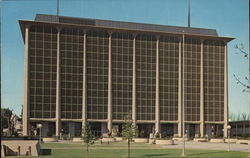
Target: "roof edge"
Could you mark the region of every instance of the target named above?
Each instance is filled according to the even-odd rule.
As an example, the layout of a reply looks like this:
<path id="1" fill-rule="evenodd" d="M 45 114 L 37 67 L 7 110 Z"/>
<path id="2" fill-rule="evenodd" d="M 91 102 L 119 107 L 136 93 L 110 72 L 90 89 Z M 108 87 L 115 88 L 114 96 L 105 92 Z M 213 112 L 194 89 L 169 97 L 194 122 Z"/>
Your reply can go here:
<path id="1" fill-rule="evenodd" d="M 86 29 L 90 28 L 103 29 L 119 31 L 123 31 L 138 32 L 162 34 L 162 35 L 166 34 L 167 35 L 172 35 L 181 36 L 184 34 L 191 37 L 201 37 L 211 39 L 219 39 L 223 40 L 228 43 L 229 42 L 232 40 L 236 39 L 232 37 L 223 36 L 219 36 L 205 35 L 197 34 L 183 33 L 171 32 L 153 31 L 145 31 L 129 29 L 118 28 L 106 27 L 95 26 L 83 25 L 74 24 L 64 23 L 46 22 L 39 21 L 23 20 L 19 20 L 19 23 L 23 38 L 24 41 L 24 31 L 25 25 L 30 25 L 39 23 L 41 24 L 45 24 L 57 26 L 61 26 L 63 25 L 75 27 L 86 28 Z"/>
<path id="2" fill-rule="evenodd" d="M 216 36 L 218 36 L 216 29 L 199 28 L 193 27 L 176 26 L 168 25 L 157 24 L 143 23 L 132 22 L 120 21 L 110 20 L 96 19 L 86 18 L 76 17 L 60 16 L 45 14 L 36 14 L 35 21 L 48 22 L 64 23 L 77 24 L 82 24 L 94 26 L 98 26 L 115 27 L 129 29 L 138 29 L 143 30 L 154 31 L 159 30 L 157 31 L 176 32 L 180 32 L 184 31 L 189 33 L 204 34 Z"/>

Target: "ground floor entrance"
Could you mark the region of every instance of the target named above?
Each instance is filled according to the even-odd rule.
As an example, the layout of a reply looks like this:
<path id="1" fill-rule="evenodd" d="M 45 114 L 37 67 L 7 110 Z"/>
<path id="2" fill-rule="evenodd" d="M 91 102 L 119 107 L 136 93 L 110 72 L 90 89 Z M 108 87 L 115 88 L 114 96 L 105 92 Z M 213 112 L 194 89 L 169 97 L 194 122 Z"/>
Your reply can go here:
<path id="1" fill-rule="evenodd" d="M 30 131 L 31 136 L 39 136 L 40 134 L 40 130 L 41 132 L 41 136 L 46 136 L 50 137 L 55 136 L 56 132 L 55 122 L 48 122 L 42 121 L 40 122 L 31 122 L 30 127 L 31 133 Z M 38 124 L 42 124 L 42 126 L 41 130 L 38 128 L 37 127 Z"/>
<path id="2" fill-rule="evenodd" d="M 205 123 L 202 131 L 202 126 L 198 123 L 185 123 L 185 135 L 190 139 L 194 138 L 199 137 L 203 134 L 203 136 L 208 137 L 223 137 L 223 132 L 224 124 Z M 109 134 L 116 137 L 116 136 L 121 137 L 123 122 L 115 122 L 112 124 L 112 128 L 109 132 L 107 125 L 107 122 L 99 122 L 89 122 L 92 133 L 95 137 L 98 137 Z M 42 137 L 49 137 L 56 136 L 56 122 L 52 121 L 31 121 L 30 124 L 30 136 L 39 136 L 41 131 L 37 127 L 38 124 L 42 124 L 41 133 Z M 59 131 L 61 132 L 59 136 L 63 136 L 63 138 L 82 137 L 82 122 L 62 121 L 60 127 Z M 171 137 L 177 137 L 182 135 L 182 128 L 176 123 L 160 123 L 160 129 L 159 133 L 162 138 Z M 156 135 L 155 128 L 155 123 L 137 123 L 136 125 L 138 130 L 137 135 L 140 138 L 148 138 Z"/>
<path id="3" fill-rule="evenodd" d="M 107 124 L 108 123 L 98 122 L 89 122 L 89 123 L 92 133 L 95 137 L 99 137 L 102 136 L 103 133 L 108 133 Z"/>
<path id="4" fill-rule="evenodd" d="M 223 137 L 223 124 L 205 124 L 205 136 L 210 137 Z"/>
<path id="5" fill-rule="evenodd" d="M 115 136 L 119 136 L 120 137 L 122 133 L 122 129 L 123 123 L 114 123 L 112 126 L 112 135 Z"/>
<path id="6" fill-rule="evenodd" d="M 145 122 L 145 124 L 139 123 L 137 124 L 138 132 L 138 137 L 143 138 L 149 138 L 150 133 L 155 133 L 155 124 L 150 123 L 146 124 Z"/>
<path id="7" fill-rule="evenodd" d="M 62 122 L 61 125 L 61 135 L 66 136 L 70 137 L 68 138 L 75 137 L 79 137 L 81 136 L 82 128 L 82 123 L 80 122 Z"/>
<path id="8" fill-rule="evenodd" d="M 178 124 L 174 123 L 162 123 L 160 129 L 161 127 L 161 137 L 163 138 L 167 137 L 171 137 L 178 136 Z"/>

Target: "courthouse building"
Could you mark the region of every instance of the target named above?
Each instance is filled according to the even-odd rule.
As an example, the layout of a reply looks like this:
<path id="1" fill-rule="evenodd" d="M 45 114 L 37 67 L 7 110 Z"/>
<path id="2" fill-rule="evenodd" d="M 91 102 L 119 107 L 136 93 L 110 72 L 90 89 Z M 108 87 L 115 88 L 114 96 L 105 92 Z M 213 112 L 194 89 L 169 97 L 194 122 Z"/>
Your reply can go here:
<path id="1" fill-rule="evenodd" d="M 34 21 L 24 20 L 19 21 L 25 46 L 24 57 L 24 93 L 23 116 L 23 135 L 31 135 L 39 122 L 43 124 L 42 132 L 43 136 L 59 136 L 64 134 L 74 136 L 81 136 L 82 125 L 86 120 L 90 123 L 93 133 L 97 135 L 116 129 L 121 133 L 123 120 L 129 115 L 139 130 L 146 138 L 151 133 L 159 132 L 164 136 L 182 136 L 182 113 L 184 108 L 185 128 L 189 137 L 201 137 L 214 133 L 218 136 L 227 136 L 227 130 L 222 130 L 228 126 L 228 86 L 227 43 L 234 38 L 218 36 L 216 30 L 200 28 L 168 26 L 127 22 L 91 19 L 38 14 Z"/>

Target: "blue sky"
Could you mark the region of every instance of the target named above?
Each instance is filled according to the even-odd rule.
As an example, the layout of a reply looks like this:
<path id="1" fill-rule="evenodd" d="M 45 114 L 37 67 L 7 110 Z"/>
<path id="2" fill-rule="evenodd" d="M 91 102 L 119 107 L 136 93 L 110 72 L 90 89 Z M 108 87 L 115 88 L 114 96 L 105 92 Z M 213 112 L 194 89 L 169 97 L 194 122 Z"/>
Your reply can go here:
<path id="1" fill-rule="evenodd" d="M 233 74 L 236 74 L 241 77 L 246 76 L 249 65 L 248 61 L 243 59 L 234 48 L 234 44 L 243 43 L 246 50 L 249 50 L 249 24 L 248 20 L 249 9 L 248 0 L 191 0 L 191 27 L 196 27 L 216 29 L 220 36 L 227 36 L 237 38 L 228 44 L 229 54 L 229 111 L 235 113 L 240 113 L 249 111 L 249 101 L 248 94 L 242 92 L 242 87 L 236 84 Z M 18 114 L 20 114 L 23 100 L 23 95 L 24 47 L 18 22 L 19 19 L 34 20 L 36 13 L 49 14 L 56 14 L 56 0 L 5 0 L 1 2 L 2 11 L 1 23 L 2 27 L 1 33 L 2 45 L 2 103 L 2 107 L 8 107 L 14 110 Z M 187 26 L 187 0 L 60 0 L 60 15 L 67 16 L 92 18 L 114 20 L 146 23 L 181 26 Z"/>

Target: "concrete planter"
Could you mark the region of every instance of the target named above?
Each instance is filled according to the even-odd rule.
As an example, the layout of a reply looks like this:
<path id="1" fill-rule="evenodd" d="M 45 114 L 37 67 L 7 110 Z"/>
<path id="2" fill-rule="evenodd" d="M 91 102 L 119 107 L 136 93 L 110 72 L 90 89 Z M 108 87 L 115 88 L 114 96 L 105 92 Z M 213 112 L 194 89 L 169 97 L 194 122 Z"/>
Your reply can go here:
<path id="1" fill-rule="evenodd" d="M 205 138 L 194 138 L 193 141 L 198 142 L 207 142 L 207 139 Z"/>
<path id="2" fill-rule="evenodd" d="M 237 139 L 236 144 L 244 144 L 249 145 L 250 144 L 250 140 L 238 140 Z"/>
<path id="3" fill-rule="evenodd" d="M 123 141 L 123 138 L 121 137 L 115 137 L 115 141 Z"/>
<path id="4" fill-rule="evenodd" d="M 76 137 L 72 139 L 72 142 L 83 142 L 82 138 L 78 137 Z"/>
<path id="5" fill-rule="evenodd" d="M 224 139 L 222 138 L 212 138 L 211 137 L 210 142 L 217 143 L 224 143 Z"/>
<path id="6" fill-rule="evenodd" d="M 165 139 L 167 140 L 163 139 L 156 139 L 155 142 L 155 144 L 164 145 L 173 145 L 174 143 L 175 142 L 171 139 Z"/>
<path id="7" fill-rule="evenodd" d="M 237 141 L 237 139 L 225 139 L 225 143 L 228 143 L 228 141 L 231 143 L 236 143 Z"/>
<path id="8" fill-rule="evenodd" d="M 177 141 L 182 141 L 184 139 L 180 137 L 174 137 L 176 138 L 172 138 L 172 140 Z M 189 139 L 185 137 L 185 141 L 188 141 Z"/>
<path id="9" fill-rule="evenodd" d="M 155 139 L 149 139 L 149 144 L 155 144 Z"/>
<path id="10" fill-rule="evenodd" d="M 116 139 L 111 137 L 109 138 L 102 138 L 101 141 L 105 143 L 105 142 L 109 142 L 107 143 L 111 142 L 115 142 L 116 140 Z"/>
<path id="11" fill-rule="evenodd" d="M 58 139 L 57 138 L 49 137 L 45 137 L 44 139 L 43 137 L 43 142 L 58 142 Z"/>
<path id="12" fill-rule="evenodd" d="M 148 143 L 148 138 L 133 138 L 134 142 L 147 143 Z"/>

